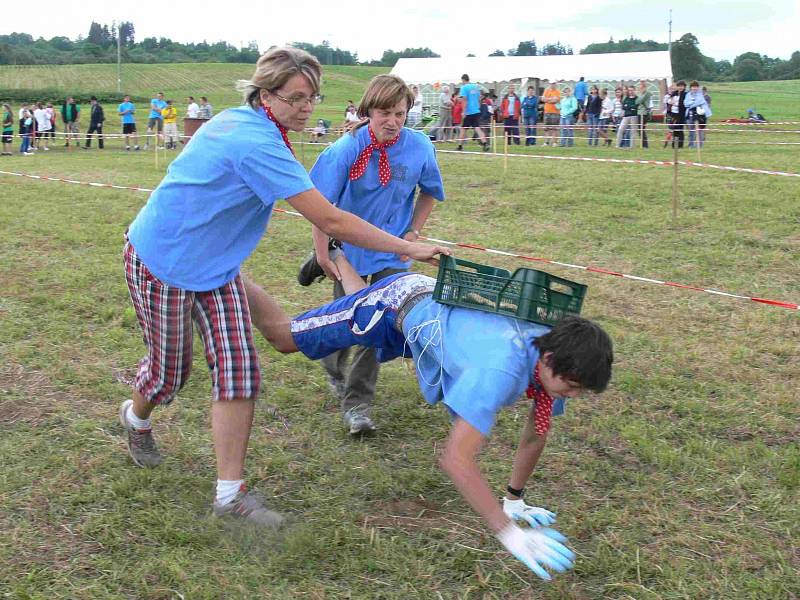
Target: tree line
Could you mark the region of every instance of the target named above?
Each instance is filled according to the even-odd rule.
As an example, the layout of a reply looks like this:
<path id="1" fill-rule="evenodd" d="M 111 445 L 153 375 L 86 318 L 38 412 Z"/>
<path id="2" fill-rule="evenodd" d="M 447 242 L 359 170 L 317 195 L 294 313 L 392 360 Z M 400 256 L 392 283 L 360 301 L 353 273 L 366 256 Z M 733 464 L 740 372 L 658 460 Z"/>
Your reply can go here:
<path id="1" fill-rule="evenodd" d="M 134 24 L 130 22 L 109 25 L 92 22 L 87 35 L 74 40 L 62 36 L 35 39 L 28 33 L 0 34 L 0 65 L 116 63 L 118 44 L 122 61 L 128 63 L 220 62 L 239 63 L 255 63 L 260 55 L 258 44 L 253 40 L 240 49 L 226 42 L 179 43 L 167 38 L 149 37 L 136 41 Z M 744 52 L 731 61 L 714 59 L 701 53 L 697 37 L 687 32 L 672 44 L 671 55 L 673 74 L 676 79 L 695 79 L 709 81 L 743 81 L 800 78 L 800 51 L 794 52 L 788 60 L 773 58 L 754 52 Z M 429 47 L 384 51 L 380 59 L 360 62 L 357 53 L 334 47 L 327 40 L 319 44 L 296 42 L 291 45 L 308 51 L 326 65 L 366 65 L 391 67 L 401 58 L 440 57 Z M 580 54 L 657 51 L 669 49 L 667 43 L 631 38 L 591 44 L 580 50 Z M 489 56 L 528 56 L 573 55 L 573 47 L 560 41 L 538 45 L 535 39 L 520 41 L 515 48 L 494 50 Z"/>

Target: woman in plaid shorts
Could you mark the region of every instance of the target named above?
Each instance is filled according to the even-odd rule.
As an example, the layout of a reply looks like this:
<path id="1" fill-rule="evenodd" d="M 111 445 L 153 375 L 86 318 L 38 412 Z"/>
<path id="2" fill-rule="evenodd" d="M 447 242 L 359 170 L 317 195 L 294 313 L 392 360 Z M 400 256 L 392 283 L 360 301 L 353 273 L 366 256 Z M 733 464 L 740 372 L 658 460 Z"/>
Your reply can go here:
<path id="1" fill-rule="evenodd" d="M 200 129 L 181 155 L 171 164 L 167 174 L 128 229 L 124 251 L 126 279 L 148 353 L 140 362 L 132 396 L 119 407 L 119 418 L 126 432 L 129 453 L 138 466 L 156 466 L 162 461 L 151 432 L 150 415 L 156 405 L 168 405 L 187 380 L 191 369 L 193 326 L 199 329 L 212 379 L 212 427 L 218 474 L 213 514 L 243 517 L 261 525 L 278 527 L 283 517 L 265 508 L 260 497 L 244 488 L 243 471 L 255 401 L 261 386 L 258 358 L 253 344 L 251 318 L 239 271 L 242 262 L 252 253 L 266 229 L 275 202 L 282 198 L 328 235 L 362 247 L 426 260 L 443 250 L 439 247 L 409 242 L 386 233 L 331 205 L 313 186 L 304 168 L 295 158 L 286 131 L 301 131 L 319 100 L 320 64 L 312 55 L 294 48 L 273 48 L 259 59 L 253 78 L 242 84 L 246 105 L 224 111 Z"/>

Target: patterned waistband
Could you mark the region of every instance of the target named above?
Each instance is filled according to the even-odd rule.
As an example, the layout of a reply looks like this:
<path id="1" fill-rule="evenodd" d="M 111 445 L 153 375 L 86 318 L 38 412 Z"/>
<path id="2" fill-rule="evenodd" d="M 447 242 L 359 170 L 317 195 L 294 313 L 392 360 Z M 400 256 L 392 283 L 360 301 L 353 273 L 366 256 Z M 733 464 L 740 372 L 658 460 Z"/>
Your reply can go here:
<path id="1" fill-rule="evenodd" d="M 412 309 L 423 300 L 432 296 L 432 291 L 428 290 L 422 290 L 417 293 L 410 296 L 405 300 L 398 310 L 395 319 L 395 328 L 401 333 L 403 333 L 402 325 L 405 318 Z"/>

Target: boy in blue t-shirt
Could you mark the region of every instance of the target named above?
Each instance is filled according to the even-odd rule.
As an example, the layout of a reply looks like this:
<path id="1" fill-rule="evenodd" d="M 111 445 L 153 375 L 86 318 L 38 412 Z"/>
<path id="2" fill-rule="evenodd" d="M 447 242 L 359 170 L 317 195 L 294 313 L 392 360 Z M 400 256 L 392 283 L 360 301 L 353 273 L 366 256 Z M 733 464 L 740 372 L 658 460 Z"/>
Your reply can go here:
<path id="1" fill-rule="evenodd" d="M 456 150 L 462 150 L 464 140 L 469 140 L 472 135 L 469 129 L 472 129 L 477 135 L 483 151 L 489 151 L 489 144 L 480 123 L 481 99 L 483 89 L 478 85 L 470 82 L 468 74 L 463 74 L 461 78 L 462 83 L 459 93 L 459 101 L 463 102 L 464 108 L 462 126 L 462 139 L 460 139 Z"/>
<path id="2" fill-rule="evenodd" d="M 156 134 L 156 145 L 163 150 L 163 138 L 164 122 L 162 112 L 167 106 L 167 102 L 165 101 L 163 92 L 159 92 L 156 98 L 151 99 L 150 110 L 148 121 L 148 126 L 147 131 L 148 137 L 146 138 L 144 150 L 147 150 L 149 146 L 150 136 L 155 130 Z"/>
<path id="3" fill-rule="evenodd" d="M 555 514 L 523 502 L 524 487 L 545 446 L 551 416 L 564 413 L 564 398 L 577 396 L 585 390 L 603 391 L 610 380 L 613 355 L 611 339 L 598 325 L 579 317 L 569 317 L 552 328 L 495 314 L 439 304 L 431 299 L 435 279 L 416 273 L 399 273 L 367 287 L 340 252 L 331 253 L 348 295 L 291 319 L 260 287 L 248 280 L 244 281 L 253 324 L 276 349 L 283 353 L 301 352 L 313 360 L 354 344 L 375 347 L 381 363 L 400 356 L 413 356 L 421 392 L 429 404 L 444 403 L 454 421 L 440 464 L 470 506 L 483 517 L 504 547 L 544 580 L 552 578 L 543 567 L 562 572 L 572 567 L 574 555 L 563 543 L 567 538 L 546 526 L 555 522 Z M 498 410 L 514 404 L 524 393 L 533 401 L 514 459 L 512 473 L 502 507 L 497 502 L 475 459 L 492 429 Z M 529 528 L 518 527 L 517 521 L 528 522 Z"/>
<path id="4" fill-rule="evenodd" d="M 125 148 L 128 152 L 131 148 L 130 141 L 133 137 L 134 148 L 137 152 L 140 149 L 138 141 L 138 137 L 134 115 L 136 110 L 135 106 L 130 100 L 130 95 L 125 95 L 122 102 L 118 107 L 118 114 L 120 115 L 122 123 L 122 131 L 125 137 Z"/>

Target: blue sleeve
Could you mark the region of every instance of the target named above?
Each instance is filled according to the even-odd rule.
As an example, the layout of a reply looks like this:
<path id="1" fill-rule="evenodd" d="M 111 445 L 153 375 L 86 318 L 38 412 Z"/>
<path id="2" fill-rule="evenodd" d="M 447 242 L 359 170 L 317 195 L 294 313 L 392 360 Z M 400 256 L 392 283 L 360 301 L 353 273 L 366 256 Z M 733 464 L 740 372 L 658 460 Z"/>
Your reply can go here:
<path id="1" fill-rule="evenodd" d="M 350 145 L 343 141 L 337 142 L 325 149 L 318 157 L 310 172 L 310 178 L 313 184 L 325 198 L 335 205 L 337 204 L 348 180 L 350 168 L 355 160 L 355 152 L 345 147 Z M 346 161 L 350 155 L 354 155 L 352 161 Z M 346 141 L 346 137 L 340 139 Z"/>
<path id="2" fill-rule="evenodd" d="M 308 175 L 302 166 L 284 145 L 266 143 L 258 146 L 249 151 L 241 158 L 237 167 L 237 172 L 245 183 L 261 200 L 267 206 L 274 204 L 277 200 L 289 198 L 314 187 Z"/>
<path id="3" fill-rule="evenodd" d="M 444 201 L 445 197 L 442 178 L 433 145 L 429 140 L 425 140 L 427 148 L 426 156 L 420 176 L 419 185 L 421 192 L 427 194 L 440 201 Z"/>
<path id="4" fill-rule="evenodd" d="M 485 437 L 489 436 L 496 420 L 496 414 L 500 409 L 513 403 L 517 394 L 518 383 L 512 374 L 494 369 L 471 368 L 460 373 L 453 384 L 446 389 L 444 395 L 444 402 L 450 409 L 454 413 L 474 427 Z"/>

